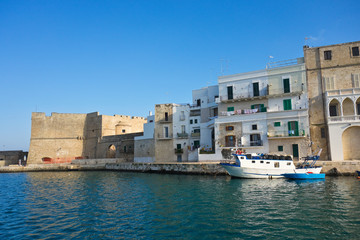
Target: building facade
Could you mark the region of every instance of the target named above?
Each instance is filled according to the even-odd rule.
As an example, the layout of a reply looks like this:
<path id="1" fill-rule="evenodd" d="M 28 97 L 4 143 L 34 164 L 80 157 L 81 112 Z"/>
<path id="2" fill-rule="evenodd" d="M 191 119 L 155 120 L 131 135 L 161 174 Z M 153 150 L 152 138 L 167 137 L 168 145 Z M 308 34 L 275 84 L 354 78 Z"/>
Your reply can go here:
<path id="1" fill-rule="evenodd" d="M 134 136 L 142 135 L 143 129 L 143 125 L 147 120 L 142 117 L 134 117 L 122 115 L 107 116 L 100 115 L 96 112 L 87 114 L 74 114 L 52 113 L 51 116 L 46 116 L 45 113 L 33 113 L 29 154 L 28 163 L 43 163 L 45 159 L 50 159 L 56 162 L 68 162 L 76 158 L 124 158 L 130 161 L 134 153 Z"/>
<path id="2" fill-rule="evenodd" d="M 219 77 L 219 92 L 220 96 L 219 111 L 219 117 L 215 122 L 216 151 L 218 155 L 226 149 L 240 148 L 249 153 L 270 153 L 282 155 L 293 155 L 295 159 L 309 154 L 308 107 L 307 100 L 304 58 L 300 58 L 271 64 L 267 69 L 251 72 Z"/>
<path id="3" fill-rule="evenodd" d="M 349 160 L 360 159 L 360 150 L 358 146 L 360 145 L 360 56 L 359 51 L 360 45 L 360 41 L 356 42 L 346 43 L 327 46 L 313 47 L 303 46 L 305 61 L 308 87 L 309 103 L 309 115 L 311 138 L 314 147 L 319 146 L 324 150 L 320 159 L 339 160 Z"/>

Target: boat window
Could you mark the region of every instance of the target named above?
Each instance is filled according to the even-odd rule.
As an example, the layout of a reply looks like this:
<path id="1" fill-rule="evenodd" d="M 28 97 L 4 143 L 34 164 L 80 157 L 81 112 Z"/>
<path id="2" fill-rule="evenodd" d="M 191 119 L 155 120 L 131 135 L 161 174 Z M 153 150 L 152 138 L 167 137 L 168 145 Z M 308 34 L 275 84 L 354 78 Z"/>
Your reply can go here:
<path id="1" fill-rule="evenodd" d="M 266 164 L 270 164 L 270 162 L 266 162 Z"/>
<path id="2" fill-rule="evenodd" d="M 275 168 L 279 168 L 279 162 L 275 162 L 274 165 Z"/>
<path id="3" fill-rule="evenodd" d="M 264 161 L 260 161 L 260 163 L 264 163 Z"/>
<path id="4" fill-rule="evenodd" d="M 290 161 L 289 163 L 288 161 L 287 165 L 291 165 Z"/>
<path id="5" fill-rule="evenodd" d="M 252 161 L 252 163 L 255 163 L 255 161 Z"/>

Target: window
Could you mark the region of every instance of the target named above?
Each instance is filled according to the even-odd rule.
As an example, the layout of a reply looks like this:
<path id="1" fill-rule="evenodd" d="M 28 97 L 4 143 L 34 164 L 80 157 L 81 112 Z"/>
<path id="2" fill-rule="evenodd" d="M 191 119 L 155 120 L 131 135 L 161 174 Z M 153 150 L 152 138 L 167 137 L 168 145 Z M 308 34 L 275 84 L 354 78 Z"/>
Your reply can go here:
<path id="1" fill-rule="evenodd" d="M 291 136 L 299 136 L 299 134 L 298 121 L 289 121 L 288 124 L 288 135 Z"/>
<path id="2" fill-rule="evenodd" d="M 252 159 L 252 163 L 255 163 L 254 159 L 253 161 Z"/>
<path id="3" fill-rule="evenodd" d="M 184 133 L 186 132 L 185 125 L 181 125 L 181 133 L 185 134 Z"/>
<path id="4" fill-rule="evenodd" d="M 264 163 L 264 161 L 260 161 L 260 163 Z"/>
<path id="5" fill-rule="evenodd" d="M 181 110 L 180 121 L 184 121 L 185 119 L 185 113 L 186 112 L 182 111 Z"/>
<path id="6" fill-rule="evenodd" d="M 169 137 L 169 129 L 166 125 L 166 127 L 164 127 L 164 137 L 167 138 Z"/>
<path id="7" fill-rule="evenodd" d="M 274 127 L 280 127 L 281 126 L 281 122 L 274 122 Z"/>
<path id="8" fill-rule="evenodd" d="M 335 84 L 334 77 L 324 77 L 324 79 L 326 90 L 334 90 L 335 88 Z"/>
<path id="9" fill-rule="evenodd" d="M 281 152 L 283 151 L 283 146 L 278 146 L 278 151 Z"/>
<path id="10" fill-rule="evenodd" d="M 320 130 L 321 130 L 321 138 L 326 138 L 326 134 L 325 129 L 323 126 Z"/>
<path id="11" fill-rule="evenodd" d="M 226 126 L 226 131 L 230 131 L 234 130 L 234 126 Z"/>
<path id="12" fill-rule="evenodd" d="M 228 106 L 227 111 L 234 111 L 234 107 L 229 107 Z"/>
<path id="13" fill-rule="evenodd" d="M 331 50 L 327 50 L 329 51 L 324 51 L 324 60 L 331 60 L 332 58 L 332 54 Z"/>
<path id="14" fill-rule="evenodd" d="M 225 139 L 225 143 L 226 147 L 235 147 L 235 136 L 226 136 Z"/>
<path id="15" fill-rule="evenodd" d="M 280 166 L 279 162 L 274 162 L 274 166 L 275 168 L 279 168 L 279 164 Z"/>
<path id="16" fill-rule="evenodd" d="M 360 79 L 359 74 L 352 74 L 353 86 L 353 88 L 360 88 Z"/>
<path id="17" fill-rule="evenodd" d="M 233 87 L 232 86 L 228 86 L 227 89 L 228 100 L 229 100 L 233 99 Z"/>
<path id="18" fill-rule="evenodd" d="M 181 144 L 177 144 L 177 149 L 181 149 Z"/>
<path id="19" fill-rule="evenodd" d="M 198 128 L 196 129 L 194 129 L 194 133 L 200 133 L 200 129 Z"/>
<path id="20" fill-rule="evenodd" d="M 283 80 L 284 93 L 290 93 L 290 79 L 288 78 L 284 79 Z"/>
<path id="21" fill-rule="evenodd" d="M 196 125 L 198 123 L 198 119 L 195 119 L 194 122 Z"/>
<path id="22" fill-rule="evenodd" d="M 198 99 L 196 101 L 196 106 L 201 106 L 201 101 L 202 100 Z"/>
<path id="23" fill-rule="evenodd" d="M 359 47 L 352 47 L 352 56 L 359 56 Z"/>
<path id="24" fill-rule="evenodd" d="M 199 148 L 200 146 L 200 141 L 196 140 L 194 142 L 194 148 Z"/>
<path id="25" fill-rule="evenodd" d="M 251 134 L 250 137 L 250 146 L 262 146 L 262 143 L 260 134 Z"/>
<path id="26" fill-rule="evenodd" d="M 124 147 L 124 153 L 128 152 L 127 151 L 127 149 L 125 145 Z"/>
<path id="27" fill-rule="evenodd" d="M 122 133 L 125 133 L 127 131 L 124 129 L 122 129 Z"/>
<path id="28" fill-rule="evenodd" d="M 252 130 L 257 130 L 257 124 L 253 124 L 255 125 L 252 125 Z"/>
<path id="29" fill-rule="evenodd" d="M 337 106 L 335 105 L 330 105 L 329 107 L 329 111 L 331 118 L 333 116 L 337 116 Z"/>
<path id="30" fill-rule="evenodd" d="M 259 96 L 259 84 L 260 83 L 257 82 L 253 83 L 253 93 L 254 97 L 257 96 Z"/>
<path id="31" fill-rule="evenodd" d="M 292 110 L 292 108 L 291 99 L 285 99 L 283 100 L 284 110 Z"/>
<path id="32" fill-rule="evenodd" d="M 191 124 L 193 124 L 193 120 L 191 118 L 190 123 Z"/>
<path id="33" fill-rule="evenodd" d="M 165 112 L 165 121 L 168 121 L 168 112 Z"/>

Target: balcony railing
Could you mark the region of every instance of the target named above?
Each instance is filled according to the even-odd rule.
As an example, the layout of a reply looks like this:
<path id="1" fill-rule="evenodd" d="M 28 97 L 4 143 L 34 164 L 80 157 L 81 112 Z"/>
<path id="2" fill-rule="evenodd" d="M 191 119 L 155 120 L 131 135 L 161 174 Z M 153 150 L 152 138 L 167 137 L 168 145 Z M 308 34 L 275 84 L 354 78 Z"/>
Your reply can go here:
<path id="1" fill-rule="evenodd" d="M 174 150 L 175 154 L 182 154 L 184 152 L 182 148 L 180 149 L 176 149 Z"/>
<path id="2" fill-rule="evenodd" d="M 293 137 L 304 137 L 305 135 L 305 130 L 302 129 L 300 130 L 281 131 L 269 131 L 268 133 L 268 137 L 271 138 L 276 138 Z"/>
<path id="3" fill-rule="evenodd" d="M 263 107 L 259 109 L 258 108 L 254 109 L 240 109 L 233 111 L 224 111 L 220 112 L 220 116 L 229 116 L 236 115 L 251 114 L 263 112 L 267 112 L 267 107 Z"/>
<path id="4" fill-rule="evenodd" d="M 163 118 L 158 121 L 161 123 L 168 123 L 172 122 L 172 118 L 168 117 L 170 118 Z"/>
<path id="5" fill-rule="evenodd" d="M 328 122 L 334 123 L 347 122 L 351 122 L 360 121 L 360 115 L 351 115 L 349 116 L 340 116 L 328 117 Z"/>
<path id="6" fill-rule="evenodd" d="M 286 60 L 273 62 L 267 63 L 266 69 L 269 69 L 281 67 L 290 66 L 304 63 L 304 58 L 294 58 L 296 59 L 292 59 Z"/>
<path id="7" fill-rule="evenodd" d="M 263 146 L 263 141 L 261 140 L 258 140 L 254 141 L 250 141 L 249 144 L 238 144 L 238 147 L 244 148 L 249 147 Z"/>
<path id="8" fill-rule="evenodd" d="M 188 133 L 177 133 L 177 137 L 180 138 L 187 138 L 188 137 Z"/>
<path id="9" fill-rule="evenodd" d="M 173 139 L 172 138 L 172 134 L 169 134 L 166 136 L 162 134 L 158 134 L 158 139 L 163 140 Z"/>
<path id="10" fill-rule="evenodd" d="M 191 137 L 200 137 L 200 132 L 195 132 L 197 133 L 191 133 Z"/>
<path id="11" fill-rule="evenodd" d="M 326 95 L 327 97 L 332 96 L 342 96 L 351 95 L 360 94 L 360 88 L 353 88 L 351 89 L 346 89 L 332 90 L 326 91 Z"/>

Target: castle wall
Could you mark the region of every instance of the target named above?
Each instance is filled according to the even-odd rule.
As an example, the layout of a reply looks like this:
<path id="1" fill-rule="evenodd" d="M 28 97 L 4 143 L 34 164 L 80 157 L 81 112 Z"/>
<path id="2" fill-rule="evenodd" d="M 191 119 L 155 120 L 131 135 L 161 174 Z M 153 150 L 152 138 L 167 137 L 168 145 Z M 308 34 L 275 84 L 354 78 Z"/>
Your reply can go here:
<path id="1" fill-rule="evenodd" d="M 52 159 L 69 160 L 77 158 L 96 158 L 100 156 L 103 158 L 104 146 L 102 137 L 105 136 L 115 135 L 116 126 L 120 121 L 130 126 L 127 130 L 131 131 L 142 132 L 142 124 L 146 122 L 145 118 L 119 115 L 111 116 L 103 116 L 96 112 L 87 114 L 72 114 L 54 113 L 50 116 L 46 116 L 45 113 L 32 113 L 32 127 L 28 163 L 43 163 L 42 158 L 47 157 Z M 133 142 L 131 147 L 133 150 Z"/>

